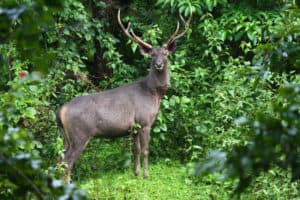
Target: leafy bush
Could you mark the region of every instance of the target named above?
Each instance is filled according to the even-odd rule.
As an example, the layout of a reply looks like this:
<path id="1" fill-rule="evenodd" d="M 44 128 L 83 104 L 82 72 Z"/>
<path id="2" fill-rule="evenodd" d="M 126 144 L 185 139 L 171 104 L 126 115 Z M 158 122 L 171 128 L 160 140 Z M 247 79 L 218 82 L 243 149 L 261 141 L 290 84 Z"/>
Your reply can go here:
<path id="1" fill-rule="evenodd" d="M 297 46 L 299 43 L 299 37 L 298 33 L 299 23 L 298 17 L 299 11 L 297 7 L 286 7 L 284 10 L 279 29 L 277 26 L 273 29 L 270 41 L 257 47 L 253 61 L 255 65 L 254 68 L 259 69 L 263 75 L 261 82 L 266 78 L 266 73 L 272 74 L 267 76 L 270 84 L 275 85 L 272 88 L 274 92 L 273 98 L 270 102 L 271 107 L 267 109 L 258 109 L 255 113 L 254 118 L 248 116 L 240 118 L 235 122 L 243 125 L 248 128 L 250 135 L 249 141 L 244 144 L 235 145 L 228 154 L 219 152 L 211 155 L 208 163 L 198 167 L 196 173 L 206 173 L 209 171 L 218 171 L 227 169 L 223 176 L 230 177 L 238 177 L 239 183 L 236 191 L 241 192 L 250 184 L 254 177 L 258 176 L 261 172 L 270 170 L 273 166 L 277 166 L 285 170 L 290 170 L 292 180 L 299 180 L 299 149 L 297 148 L 299 140 L 299 89 L 299 77 L 295 72 L 298 68 L 299 54 Z M 289 20 L 295 22 L 286 24 L 284 23 Z M 281 73 L 278 74 L 269 72 L 269 70 Z"/>

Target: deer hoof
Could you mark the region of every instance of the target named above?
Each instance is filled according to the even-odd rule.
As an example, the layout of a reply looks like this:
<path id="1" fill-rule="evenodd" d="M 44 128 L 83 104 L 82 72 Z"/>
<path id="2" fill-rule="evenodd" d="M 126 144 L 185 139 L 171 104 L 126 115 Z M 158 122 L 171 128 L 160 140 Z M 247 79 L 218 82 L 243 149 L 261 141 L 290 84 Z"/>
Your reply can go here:
<path id="1" fill-rule="evenodd" d="M 136 176 L 140 176 L 140 170 L 135 170 L 134 173 Z"/>
<path id="2" fill-rule="evenodd" d="M 149 177 L 149 172 L 144 172 L 144 179 L 148 179 Z"/>

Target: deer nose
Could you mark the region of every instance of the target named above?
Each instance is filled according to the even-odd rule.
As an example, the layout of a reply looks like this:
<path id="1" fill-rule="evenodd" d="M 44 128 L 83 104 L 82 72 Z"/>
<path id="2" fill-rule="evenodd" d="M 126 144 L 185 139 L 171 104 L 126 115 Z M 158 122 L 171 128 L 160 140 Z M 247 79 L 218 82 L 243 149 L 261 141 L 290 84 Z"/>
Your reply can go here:
<path id="1" fill-rule="evenodd" d="M 160 64 L 155 64 L 154 67 L 158 70 L 162 70 L 164 66 L 162 63 Z"/>
<path id="2" fill-rule="evenodd" d="M 159 59 L 157 61 L 156 59 L 155 67 L 158 69 L 162 69 L 164 65 L 164 64 L 163 60 Z"/>

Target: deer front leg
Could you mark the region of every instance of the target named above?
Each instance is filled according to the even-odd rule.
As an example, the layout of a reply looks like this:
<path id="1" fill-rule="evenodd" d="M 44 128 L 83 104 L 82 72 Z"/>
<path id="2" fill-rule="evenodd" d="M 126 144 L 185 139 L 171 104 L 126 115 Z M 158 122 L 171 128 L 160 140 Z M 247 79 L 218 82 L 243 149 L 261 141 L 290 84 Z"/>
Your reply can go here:
<path id="1" fill-rule="evenodd" d="M 143 156 L 144 166 L 144 177 L 147 178 L 149 177 L 149 173 L 148 160 L 149 148 L 150 132 L 150 127 L 145 127 L 141 128 L 141 131 L 139 135 L 140 136 L 141 148 Z"/>
<path id="2" fill-rule="evenodd" d="M 136 176 L 139 176 L 140 174 L 140 161 L 141 147 L 139 133 L 138 135 L 134 135 L 133 138 L 135 149 L 135 163 L 134 172 Z"/>

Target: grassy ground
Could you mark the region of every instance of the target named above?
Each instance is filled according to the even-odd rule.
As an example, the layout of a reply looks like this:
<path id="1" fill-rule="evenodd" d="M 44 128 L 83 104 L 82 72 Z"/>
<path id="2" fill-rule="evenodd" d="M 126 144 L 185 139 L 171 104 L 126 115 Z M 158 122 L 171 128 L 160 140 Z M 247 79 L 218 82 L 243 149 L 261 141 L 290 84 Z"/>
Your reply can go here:
<path id="1" fill-rule="evenodd" d="M 89 195 L 89 199 L 110 200 L 128 199 L 139 200 L 203 200 L 215 199 L 218 200 L 232 199 L 231 194 L 237 181 L 219 181 L 213 174 L 204 178 L 196 178 L 188 174 L 183 165 L 176 161 L 168 159 L 161 159 L 159 162 L 150 162 L 150 178 L 146 180 L 141 177 L 136 177 L 128 166 L 128 160 L 130 157 L 126 153 L 128 149 L 128 142 L 106 142 L 93 141 L 77 162 L 73 171 L 73 180 L 79 187 L 86 190 Z M 250 200 L 255 200 L 259 199 L 263 200 L 268 199 L 284 200 L 289 199 L 300 199 L 299 187 L 299 183 L 290 183 L 290 176 L 288 172 L 283 172 L 275 169 L 257 178 L 253 183 L 241 197 L 241 199 Z"/>
<path id="2" fill-rule="evenodd" d="M 209 199 L 212 195 L 218 199 L 226 199 L 227 194 L 223 187 L 218 188 L 218 193 L 212 186 L 216 186 L 216 181 L 211 185 L 209 180 L 197 184 L 184 168 L 184 166 L 177 161 L 173 161 L 168 159 L 163 159 L 155 162 L 150 160 L 150 179 L 135 176 L 127 162 L 131 158 L 128 154 L 128 142 L 124 141 L 120 142 L 116 141 L 110 142 L 96 141 L 92 141 L 75 165 L 72 178 L 77 185 L 88 192 L 90 199 L 127 199 L 150 200 L 170 199 L 174 200 Z"/>
<path id="3" fill-rule="evenodd" d="M 128 169 L 122 172 L 113 170 L 109 172 L 97 172 L 94 176 L 79 182 L 80 186 L 88 191 L 91 199 L 155 199 L 176 199 L 180 200 L 187 199 L 187 200 L 194 199 L 206 199 L 198 188 L 188 179 L 187 180 L 185 173 L 179 168 L 181 167 L 177 165 L 170 166 L 162 164 L 151 165 L 150 173 L 151 177 L 147 180 L 140 177 L 135 177 L 130 169 Z"/>

